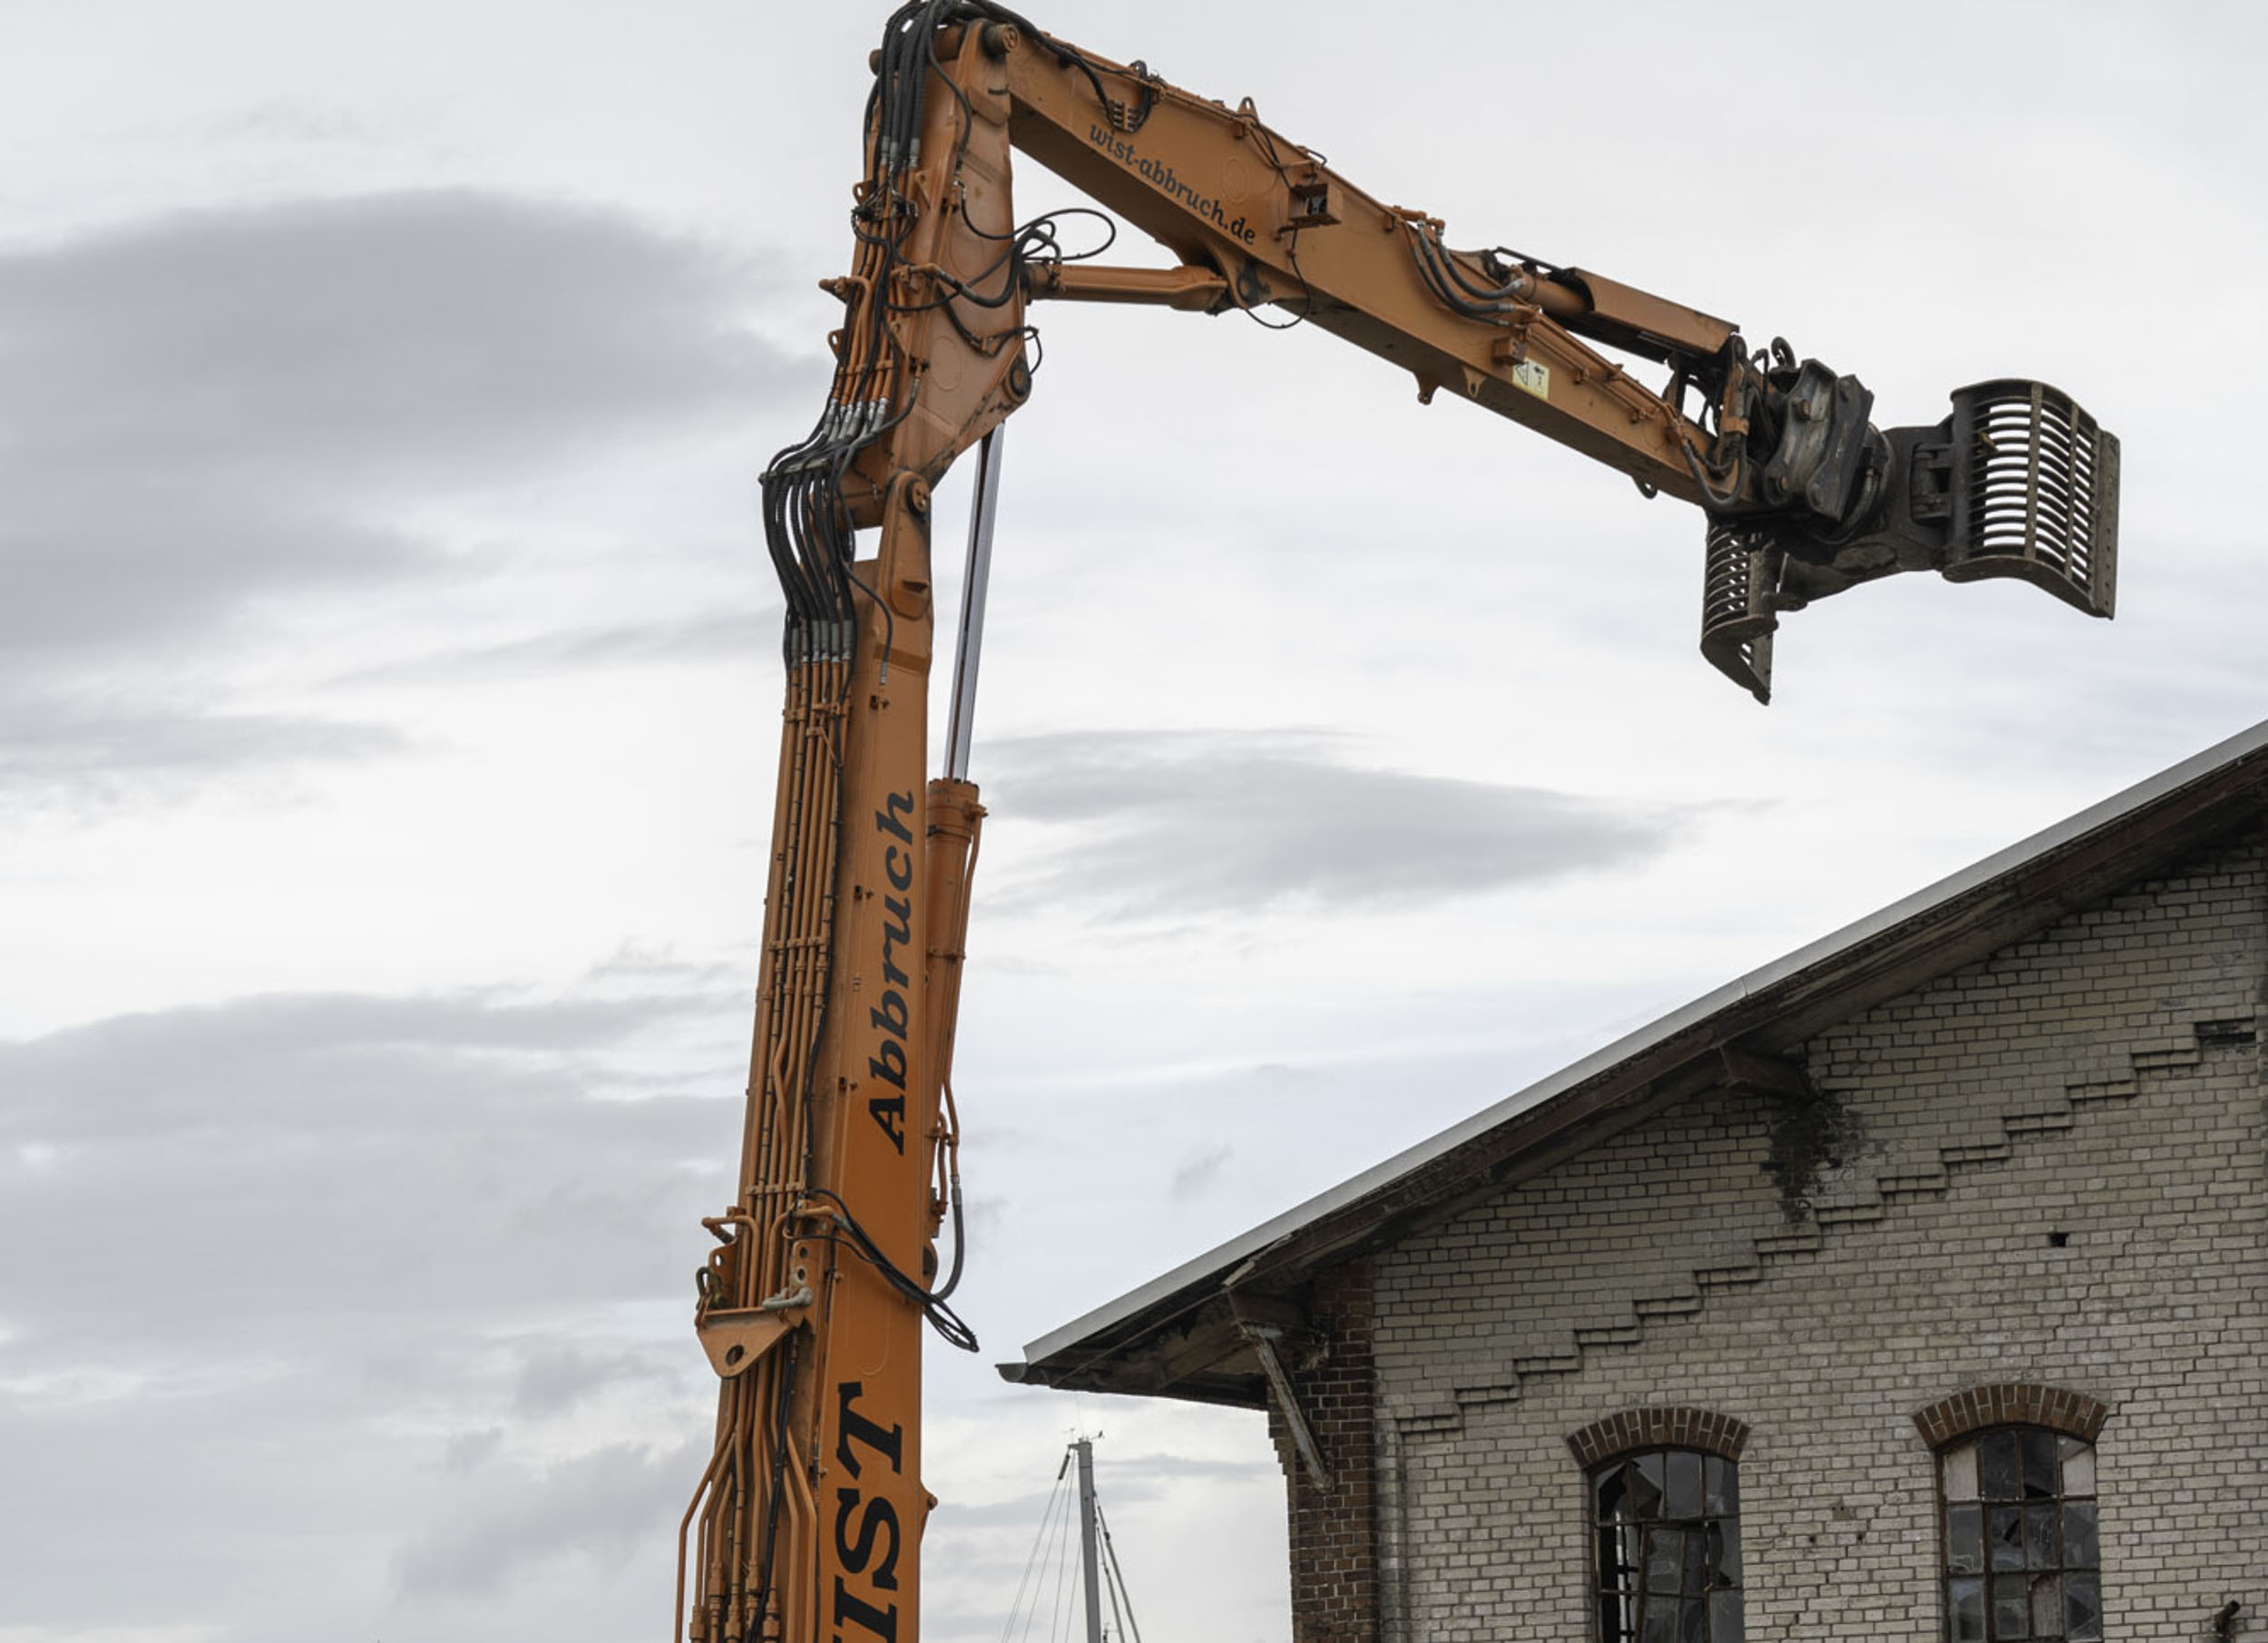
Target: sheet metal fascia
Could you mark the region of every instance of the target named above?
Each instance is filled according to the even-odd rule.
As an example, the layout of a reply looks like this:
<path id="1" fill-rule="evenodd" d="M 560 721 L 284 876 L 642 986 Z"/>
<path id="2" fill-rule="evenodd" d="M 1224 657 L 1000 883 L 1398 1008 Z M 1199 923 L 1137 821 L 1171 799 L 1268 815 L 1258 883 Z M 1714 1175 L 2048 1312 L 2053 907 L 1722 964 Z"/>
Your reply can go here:
<path id="1" fill-rule="evenodd" d="M 1130 1320 L 1184 1289 L 1205 1285 L 1275 1243 L 1469 1142 L 1756 994 L 1990 884 L 2036 858 L 2056 852 L 2268 747 L 2268 721 L 2263 721 L 2097 804 L 1698 998 L 1490 1107 L 1026 1345 L 1024 1364 L 1036 1364 L 1088 1337 Z"/>

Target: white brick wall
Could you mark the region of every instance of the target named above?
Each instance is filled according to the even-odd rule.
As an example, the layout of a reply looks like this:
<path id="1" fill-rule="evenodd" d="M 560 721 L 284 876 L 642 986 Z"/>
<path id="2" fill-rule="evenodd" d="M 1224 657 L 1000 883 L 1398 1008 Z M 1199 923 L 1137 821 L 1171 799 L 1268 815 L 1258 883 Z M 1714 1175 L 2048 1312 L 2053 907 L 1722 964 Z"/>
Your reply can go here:
<path id="1" fill-rule="evenodd" d="M 2246 839 L 1820 1036 L 1808 1048 L 1810 1071 L 1863 1126 L 1862 1149 L 1823 1183 L 1810 1220 L 1791 1230 L 1766 1174 L 1768 1104 L 1724 1091 L 1693 1101 L 1376 1259 L 1375 1324 L 1383 1624 L 1388 1643 L 1589 1637 L 1585 1485 L 1566 1438 L 1621 1407 L 1679 1403 L 1732 1413 L 1754 1428 L 1741 1468 L 1750 1638 L 1941 1638 L 1933 1463 L 1911 1416 L 1942 1396 L 1985 1381 L 2047 1382 L 2101 1399 L 2112 1411 L 2099 1440 L 2107 1638 L 2208 1643 L 2212 1613 L 2238 1597 L 2254 1643 L 2268 1634 L 2268 1162 L 2261 1051 L 2252 1042 L 2268 959 L 2268 900 L 2258 839 Z"/>

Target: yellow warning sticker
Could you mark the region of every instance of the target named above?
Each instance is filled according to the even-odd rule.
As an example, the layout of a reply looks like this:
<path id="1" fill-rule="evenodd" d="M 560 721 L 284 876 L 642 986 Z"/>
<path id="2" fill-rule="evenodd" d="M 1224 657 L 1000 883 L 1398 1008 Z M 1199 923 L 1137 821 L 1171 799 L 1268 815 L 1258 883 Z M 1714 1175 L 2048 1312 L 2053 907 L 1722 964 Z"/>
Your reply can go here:
<path id="1" fill-rule="evenodd" d="M 1539 397 L 1548 399 L 1549 396 L 1550 373 L 1547 366 L 1532 360 L 1516 362 L 1512 367 L 1511 377 L 1516 386 Z"/>

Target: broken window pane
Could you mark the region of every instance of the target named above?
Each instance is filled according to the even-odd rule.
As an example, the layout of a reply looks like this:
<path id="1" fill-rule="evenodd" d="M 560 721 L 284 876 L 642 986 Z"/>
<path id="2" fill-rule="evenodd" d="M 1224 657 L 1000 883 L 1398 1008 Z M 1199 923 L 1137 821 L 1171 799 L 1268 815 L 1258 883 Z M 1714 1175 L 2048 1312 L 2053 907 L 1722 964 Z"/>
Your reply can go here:
<path id="1" fill-rule="evenodd" d="M 1737 1591 L 1719 1591 L 1710 1596 L 1708 1610 L 1711 1643 L 1745 1643 L 1745 1622 L 1741 1598 Z"/>
<path id="2" fill-rule="evenodd" d="M 1678 1520 L 1698 1519 L 1703 1514 L 1703 1455 L 1694 1451 L 1673 1451 L 1667 1453 L 1664 1516 Z"/>
<path id="3" fill-rule="evenodd" d="M 2091 1445 L 2078 1439 L 2065 1437 L 2061 1442 L 2062 1477 L 2063 1491 L 2066 1496 L 2093 1496 L 2096 1492 L 2096 1469 L 2094 1450 Z"/>
<path id="4" fill-rule="evenodd" d="M 1599 1530 L 1598 1545 L 1600 1585 L 1610 1588 L 1628 1585 L 1629 1570 L 1623 1530 L 1609 1525 Z"/>
<path id="5" fill-rule="evenodd" d="M 1999 1431 L 1986 1434 L 1978 1445 L 1981 1491 L 1987 1501 L 2008 1501 L 2019 1498 L 2018 1451 L 2016 1434 L 2010 1431 Z"/>
<path id="6" fill-rule="evenodd" d="M 1644 1521 L 1660 1516 L 1663 1478 L 1663 1455 L 1657 1452 L 1637 1456 L 1629 1468 L 1628 1480 L 1632 1515 Z"/>
<path id="7" fill-rule="evenodd" d="M 1991 1568 L 1999 1570 L 2016 1570 L 2025 1567 L 2022 1531 L 2022 1510 L 2013 1506 L 1996 1506 L 1989 1510 L 1989 1550 Z"/>
<path id="8" fill-rule="evenodd" d="M 1646 1586 L 1649 1592 L 1672 1593 L 1679 1590 L 1684 1536 L 1676 1531 L 1657 1530 L 1648 1531 L 1645 1561 Z"/>
<path id="9" fill-rule="evenodd" d="M 1710 1572 L 1709 1586 L 1711 1589 L 1736 1589 L 1742 1584 L 1737 1522 L 1712 1522 L 1706 1530 L 1707 1564 Z"/>
<path id="10" fill-rule="evenodd" d="M 1677 1609 L 1673 1602 L 1656 1602 L 1647 1607 L 1644 1615 L 1639 1643 L 1678 1643 L 1676 1632 Z"/>
<path id="11" fill-rule="evenodd" d="M 2029 1637 L 2030 1608 L 2026 1577 L 2020 1574 L 1997 1575 L 1992 1578 L 1992 1633 L 1995 1639 L 2019 1639 Z"/>
<path id="12" fill-rule="evenodd" d="M 1954 1574 L 1970 1574 L 1982 1572 L 1983 1564 L 1981 1509 L 1976 1505 L 1949 1506 L 1946 1515 L 1947 1539 L 1946 1555 L 1948 1572 Z"/>
<path id="13" fill-rule="evenodd" d="M 2098 1577 L 2092 1573 L 2067 1575 L 2064 1584 L 2066 1612 L 2066 1636 L 2075 1643 L 2089 1643 L 2102 1638 L 2103 1633 Z"/>
<path id="14" fill-rule="evenodd" d="M 2063 1507 L 2064 1566 L 2072 1569 L 2093 1569 L 2098 1565 L 2097 1519 L 2097 1506 L 2091 1501 L 2072 1501 Z"/>
<path id="15" fill-rule="evenodd" d="M 1609 1468 L 1599 1475 L 1597 1485 L 1598 1513 L 1601 1520 L 1629 1516 L 1629 1493 L 1625 1467 L 1618 1465 Z"/>
<path id="16" fill-rule="evenodd" d="M 1948 1501 L 1970 1501 L 1979 1499 L 1979 1483 L 1976 1444 L 1970 1443 L 1946 1452 L 1941 1459 L 1943 1497 Z"/>
<path id="17" fill-rule="evenodd" d="M 2031 1627 L 2034 1637 L 2051 1638 L 2058 1636 L 2064 1615 L 2063 1584 L 2060 1577 L 2050 1575 L 2037 1579 L 2032 1586 Z"/>
<path id="18" fill-rule="evenodd" d="M 1981 1578 L 1955 1578 L 1950 1583 L 1950 1601 L 1952 1643 L 1983 1643 L 1986 1637 L 1984 1600 L 1984 1583 Z"/>
<path id="19" fill-rule="evenodd" d="M 1739 1511 L 1737 1466 L 1721 1457 L 1710 1455 L 1705 1461 L 1705 1512 L 1711 1517 L 1735 1516 Z"/>
<path id="20" fill-rule="evenodd" d="M 2058 1509 L 2053 1503 L 2024 1507 L 2025 1521 L 2026 1566 L 2036 1570 L 2050 1570 L 2063 1566 L 2058 1553 Z"/>
<path id="21" fill-rule="evenodd" d="M 2043 1428 L 2026 1428 L 2018 1433 L 2023 1470 L 2023 1494 L 2029 1499 L 2054 1499 L 2059 1494 L 2057 1433 Z"/>
<path id="22" fill-rule="evenodd" d="M 1599 1637 L 1605 1639 L 1621 1639 L 1629 1637 L 1630 1613 L 1628 1607 L 1619 1595 L 1610 1593 L 1601 1595 L 1598 1606 Z"/>

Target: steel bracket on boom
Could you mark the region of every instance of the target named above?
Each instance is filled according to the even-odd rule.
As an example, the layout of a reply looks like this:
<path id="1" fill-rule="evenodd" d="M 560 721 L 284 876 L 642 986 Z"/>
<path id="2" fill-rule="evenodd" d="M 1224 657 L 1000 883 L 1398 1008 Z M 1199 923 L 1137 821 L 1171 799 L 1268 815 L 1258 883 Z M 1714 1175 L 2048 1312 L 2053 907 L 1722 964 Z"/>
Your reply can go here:
<path id="1" fill-rule="evenodd" d="M 719 1376 L 728 1379 L 748 1371 L 793 1327 L 791 1321 L 777 1312 L 742 1309 L 709 1311 L 697 1316 L 696 1328 L 699 1343 Z"/>

